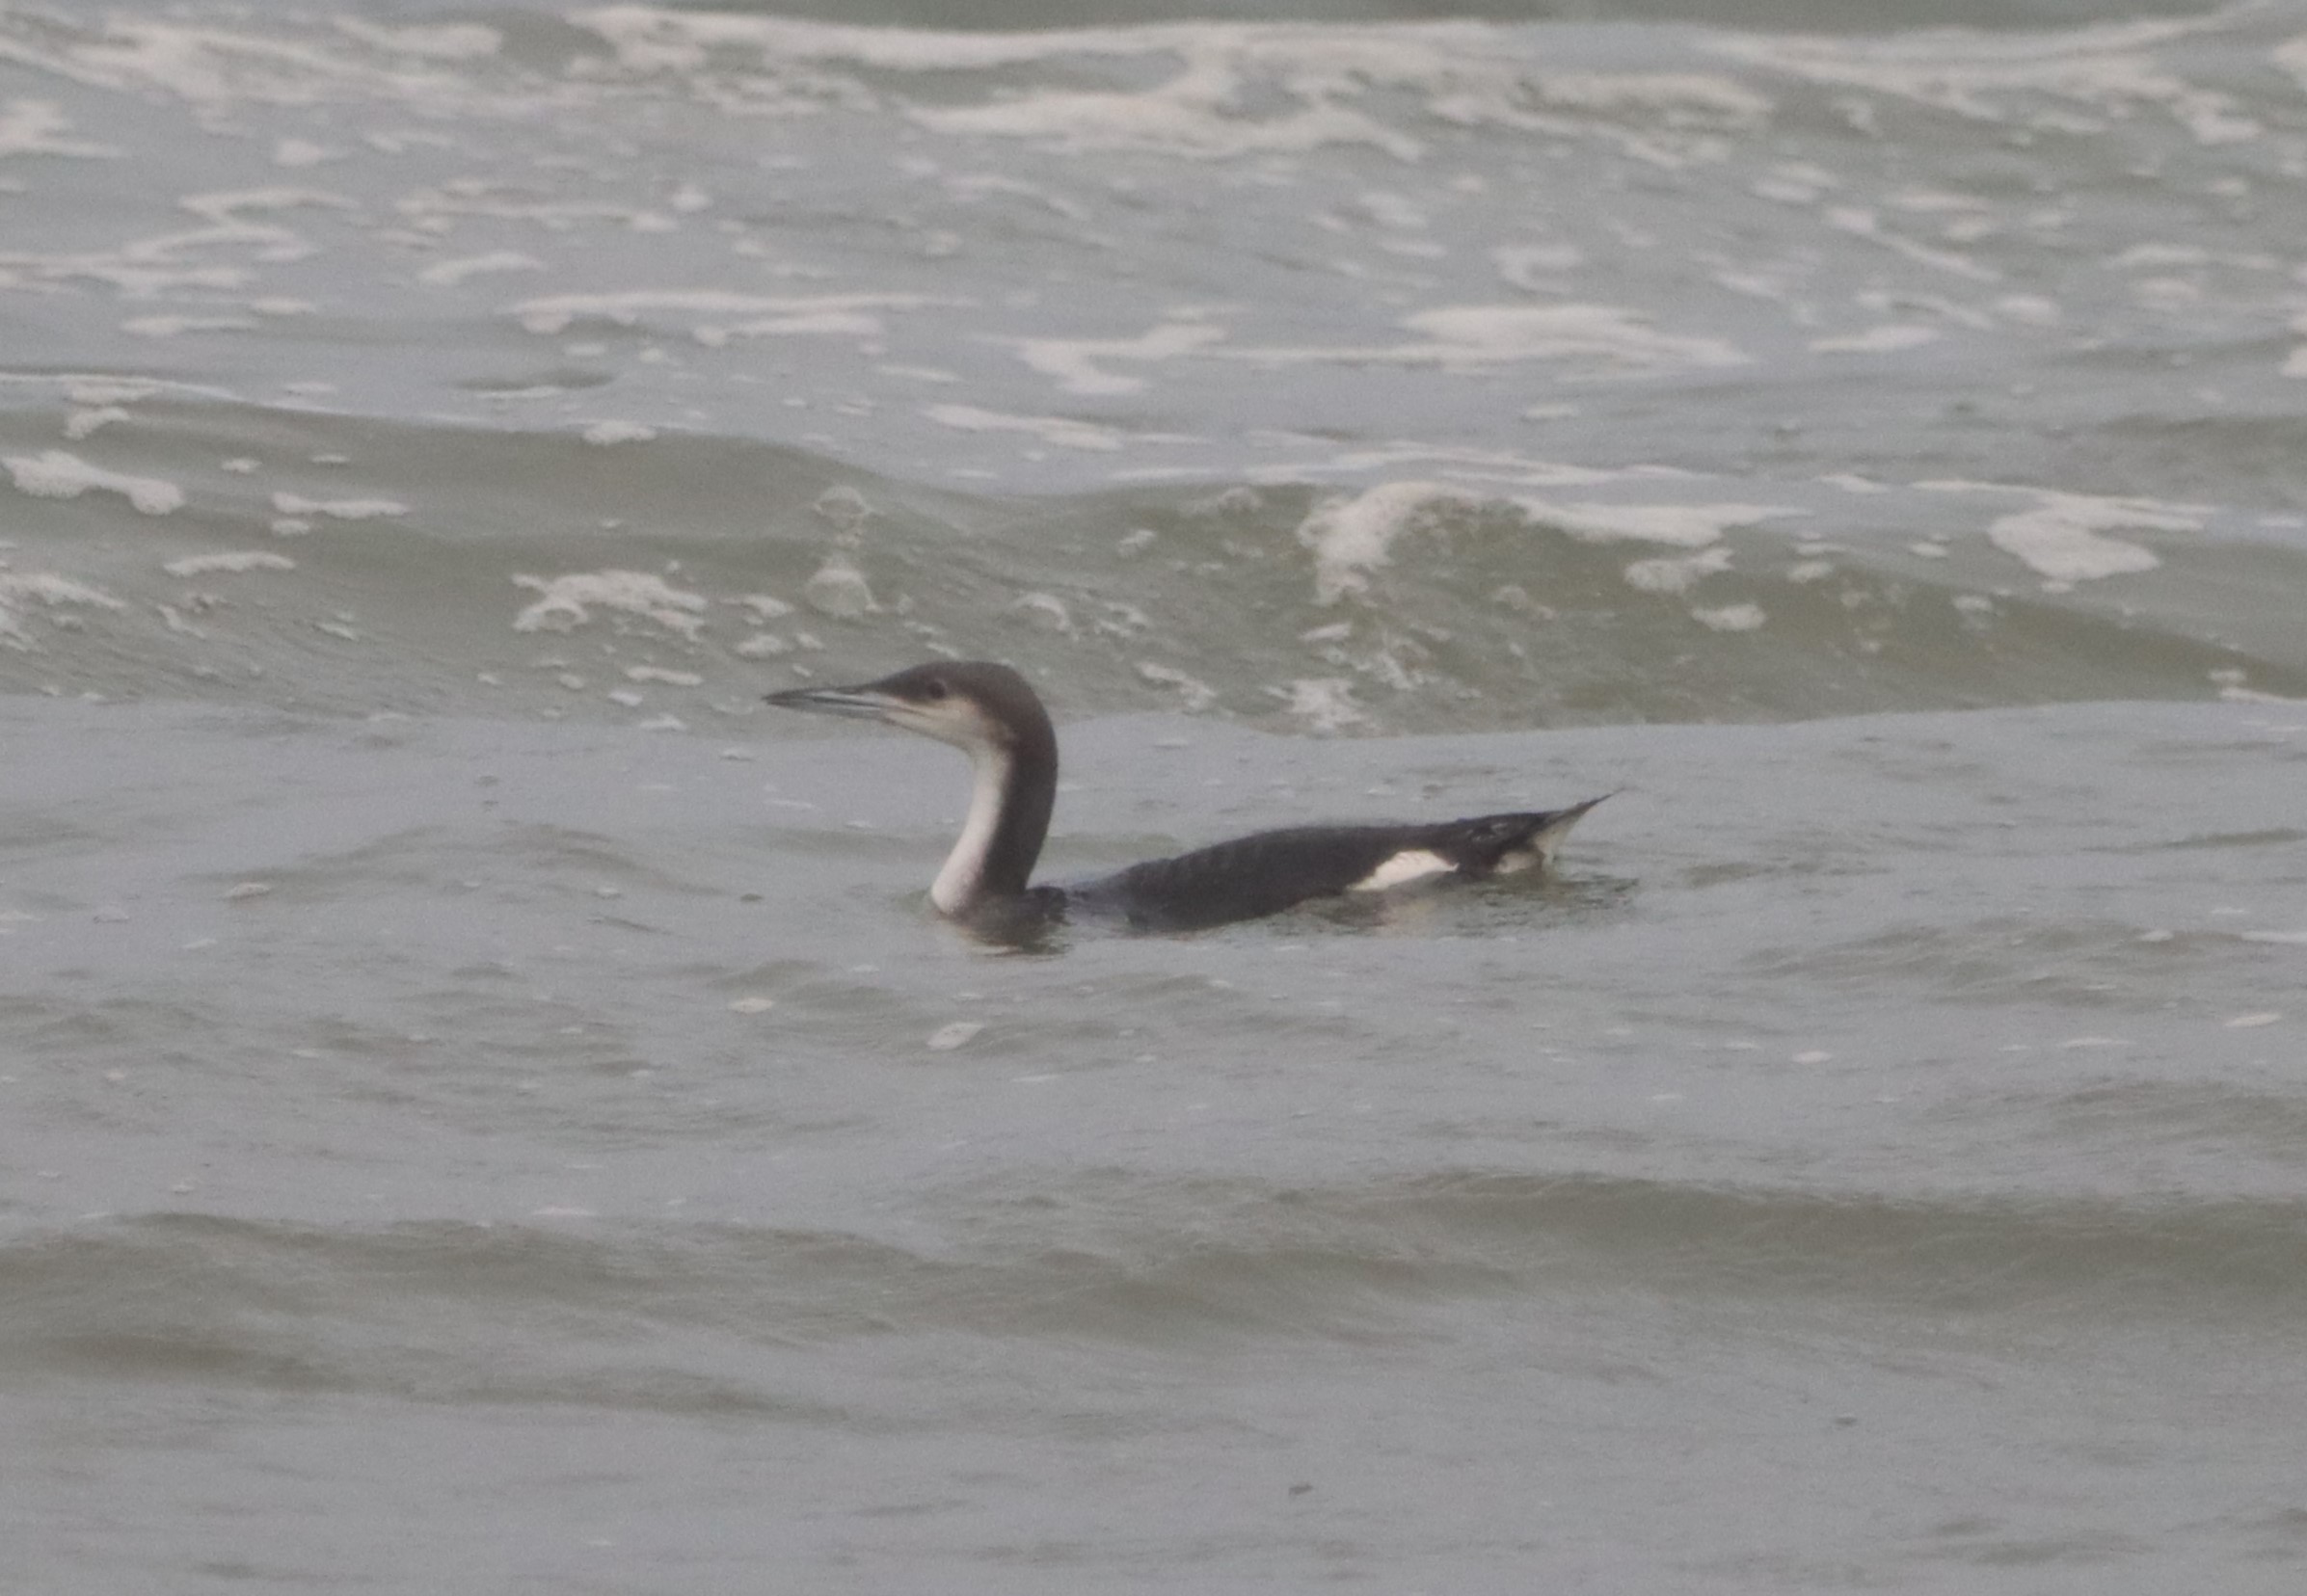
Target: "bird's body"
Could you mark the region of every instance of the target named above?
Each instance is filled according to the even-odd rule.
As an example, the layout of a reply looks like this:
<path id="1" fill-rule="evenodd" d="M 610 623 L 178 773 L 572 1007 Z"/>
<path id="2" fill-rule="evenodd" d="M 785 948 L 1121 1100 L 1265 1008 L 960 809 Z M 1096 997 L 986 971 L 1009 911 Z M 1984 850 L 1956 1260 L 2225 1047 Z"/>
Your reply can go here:
<path id="1" fill-rule="evenodd" d="M 1307 826 L 1254 834 L 1082 883 L 1033 887 L 1029 878 L 1047 833 L 1055 797 L 1058 762 L 1055 731 L 1031 685 L 1006 666 L 984 662 L 943 662 L 916 667 L 855 687 L 800 689 L 768 695 L 780 706 L 885 722 L 952 742 L 970 756 L 977 780 L 963 831 L 930 891 L 937 909 L 957 920 L 999 923 L 1108 920 L 1149 932 L 1193 930 L 1274 914 L 1313 898 L 1356 891 L 1378 891 L 1431 878 L 1483 879 L 1544 864 L 1574 822 L 1601 799 L 1553 811 L 1500 813 L 1444 822 Z"/>

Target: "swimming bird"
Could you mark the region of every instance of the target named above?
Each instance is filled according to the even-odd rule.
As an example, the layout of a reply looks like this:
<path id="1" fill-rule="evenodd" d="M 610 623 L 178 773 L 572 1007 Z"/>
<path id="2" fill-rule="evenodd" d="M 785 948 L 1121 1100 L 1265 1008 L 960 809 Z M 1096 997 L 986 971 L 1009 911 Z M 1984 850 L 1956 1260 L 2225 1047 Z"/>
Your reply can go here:
<path id="1" fill-rule="evenodd" d="M 942 915 L 966 923 L 1010 926 L 1072 920 L 1117 920 L 1138 931 L 1192 930 L 1271 915 L 1310 899 L 1448 877 L 1478 880 L 1547 864 L 1569 828 L 1602 797 L 1559 810 L 1490 814 L 1442 822 L 1307 826 L 1258 833 L 1078 884 L 1030 886 L 1030 875 L 1046 839 L 1058 784 L 1056 730 L 1037 695 L 1018 672 L 993 662 L 932 662 L 854 686 L 800 688 L 769 694 L 765 702 L 782 707 L 879 722 L 934 737 L 967 753 L 976 775 L 971 804 L 958 839 L 931 886 L 930 898 Z"/>

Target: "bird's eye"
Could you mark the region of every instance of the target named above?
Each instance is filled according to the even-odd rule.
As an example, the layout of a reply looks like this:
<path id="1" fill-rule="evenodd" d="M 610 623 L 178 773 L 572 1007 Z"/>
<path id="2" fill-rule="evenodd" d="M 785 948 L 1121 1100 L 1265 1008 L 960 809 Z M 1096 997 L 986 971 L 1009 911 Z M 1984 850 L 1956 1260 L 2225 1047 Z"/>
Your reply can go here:
<path id="1" fill-rule="evenodd" d="M 922 698 L 929 702 L 938 702 L 947 698 L 949 689 L 941 679 L 931 678 L 924 683 L 921 689 Z"/>

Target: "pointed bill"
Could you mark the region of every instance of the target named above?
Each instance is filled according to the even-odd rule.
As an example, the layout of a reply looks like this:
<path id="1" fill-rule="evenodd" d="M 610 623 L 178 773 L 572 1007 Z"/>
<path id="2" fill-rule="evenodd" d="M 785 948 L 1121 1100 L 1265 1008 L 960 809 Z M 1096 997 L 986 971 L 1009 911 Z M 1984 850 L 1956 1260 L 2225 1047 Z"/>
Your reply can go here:
<path id="1" fill-rule="evenodd" d="M 896 696 L 868 685 L 791 689 L 765 695 L 765 702 L 776 706 L 848 718 L 883 720 L 902 703 Z"/>

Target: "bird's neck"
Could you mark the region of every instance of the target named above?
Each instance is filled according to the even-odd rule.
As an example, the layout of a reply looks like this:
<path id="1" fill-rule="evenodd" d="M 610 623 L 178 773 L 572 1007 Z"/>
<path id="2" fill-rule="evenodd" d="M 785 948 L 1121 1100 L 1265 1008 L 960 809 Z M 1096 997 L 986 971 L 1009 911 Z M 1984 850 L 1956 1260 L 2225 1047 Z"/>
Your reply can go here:
<path id="1" fill-rule="evenodd" d="M 963 917 L 985 905 L 1024 894 L 1048 831 L 1058 783 L 1055 741 L 1029 738 L 1014 746 L 971 749 L 975 778 L 970 808 L 960 836 L 930 889 L 935 907 L 948 916 Z"/>

